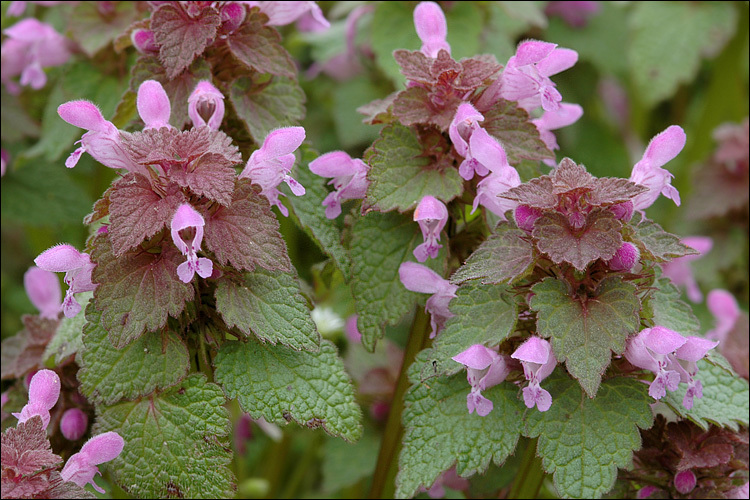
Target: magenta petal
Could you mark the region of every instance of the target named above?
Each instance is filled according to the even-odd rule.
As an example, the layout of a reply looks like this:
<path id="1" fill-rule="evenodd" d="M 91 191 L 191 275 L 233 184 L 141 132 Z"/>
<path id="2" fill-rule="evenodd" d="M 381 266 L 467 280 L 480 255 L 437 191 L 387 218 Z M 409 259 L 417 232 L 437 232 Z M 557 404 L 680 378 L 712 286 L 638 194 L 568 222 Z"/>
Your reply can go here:
<path id="1" fill-rule="evenodd" d="M 46 369 L 41 369 L 33 376 L 29 385 L 29 401 L 49 410 L 53 408 L 57 402 L 59 398 L 61 384 L 60 379 L 56 372 Z"/>
<path id="2" fill-rule="evenodd" d="M 345 152 L 341 151 L 333 151 L 320 156 L 314 160 L 309 165 L 309 169 L 315 174 L 319 176 L 332 178 L 353 175 L 355 172 L 352 157 Z"/>
<path id="3" fill-rule="evenodd" d="M 552 52 L 557 46 L 556 44 L 552 43 L 534 40 L 531 40 L 520 43 L 518 46 L 515 57 L 515 66 L 525 66 L 531 64 L 538 63 L 551 54 Z"/>
<path id="4" fill-rule="evenodd" d="M 180 279 L 183 283 L 189 283 L 192 279 L 195 273 L 195 271 L 191 265 L 190 266 L 191 262 L 189 260 L 180 264 L 177 268 L 177 274 Z"/>
<path id="5" fill-rule="evenodd" d="M 568 69 L 575 65 L 578 59 L 578 54 L 575 50 L 564 48 L 555 48 L 546 58 L 537 64 L 537 68 L 540 74 L 547 77 L 551 76 Z"/>
<path id="6" fill-rule="evenodd" d="M 59 244 L 47 250 L 38 256 L 34 261 L 36 265 L 43 269 L 54 272 L 65 272 L 82 267 L 90 262 L 87 254 L 80 252 L 72 246 L 68 244 Z"/>
<path id="7" fill-rule="evenodd" d="M 304 127 L 286 127 L 274 130 L 268 134 L 264 141 L 262 148 L 265 157 L 277 157 L 292 153 L 302 144 L 306 136 Z"/>
<path id="8" fill-rule="evenodd" d="M 672 125 L 662 132 L 653 137 L 646 150 L 641 161 L 648 161 L 652 167 L 660 167 L 675 158 L 681 151 L 684 147 L 686 142 L 686 135 L 683 129 L 677 125 Z"/>
<path id="9" fill-rule="evenodd" d="M 689 493 L 695 488 L 697 480 L 695 474 L 690 470 L 686 470 L 680 472 L 675 475 L 674 480 L 675 489 L 680 493 L 684 495 Z"/>
<path id="10" fill-rule="evenodd" d="M 72 441 L 76 441 L 84 435 L 88 426 L 88 416 L 83 411 L 78 408 L 70 408 L 64 412 L 60 422 L 60 430 L 65 438 Z"/>
<path id="11" fill-rule="evenodd" d="M 83 129 L 99 132 L 106 132 L 108 129 L 107 124 L 109 123 L 103 116 L 97 106 L 87 101 L 80 100 L 76 101 L 72 101 L 61 104 L 58 108 L 58 113 L 61 118 L 68 123 Z"/>
<path id="12" fill-rule="evenodd" d="M 498 140 L 488 134 L 484 128 L 478 128 L 473 133 L 469 140 L 471 156 L 492 172 L 500 171 L 501 169 L 510 167 L 505 150 Z"/>
<path id="13" fill-rule="evenodd" d="M 74 168 L 77 164 L 80 159 L 86 148 L 80 147 L 73 151 L 70 155 L 65 162 L 65 166 L 68 168 Z"/>
<path id="14" fill-rule="evenodd" d="M 88 459 L 89 463 L 96 465 L 110 461 L 117 457 L 121 453 L 125 443 L 122 437 L 117 432 L 108 432 L 95 436 L 85 443 L 81 449 L 80 453 L 85 455 Z"/>

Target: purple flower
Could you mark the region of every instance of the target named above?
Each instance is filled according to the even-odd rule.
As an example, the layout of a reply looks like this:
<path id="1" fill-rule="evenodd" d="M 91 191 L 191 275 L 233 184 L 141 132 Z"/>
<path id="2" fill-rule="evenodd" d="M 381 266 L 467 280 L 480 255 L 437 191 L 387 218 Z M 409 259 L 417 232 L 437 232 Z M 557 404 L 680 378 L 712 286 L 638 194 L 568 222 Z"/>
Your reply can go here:
<path id="1" fill-rule="evenodd" d="M 638 262 L 640 258 L 640 253 L 637 247 L 631 243 L 627 242 L 624 242 L 611 259 L 607 261 L 607 264 L 611 270 L 618 271 L 630 271 Z"/>
<path id="2" fill-rule="evenodd" d="M 122 437 L 115 432 L 106 432 L 89 439 L 83 446 L 79 452 L 71 456 L 60 473 L 63 481 L 71 481 L 83 488 L 89 482 L 97 492 L 105 493 L 104 489 L 100 488 L 94 481 L 94 475 L 100 474 L 97 465 L 113 460 L 122 452 L 125 443 Z"/>
<path id="3" fill-rule="evenodd" d="M 62 307 L 65 316 L 71 318 L 77 315 L 81 310 L 81 306 L 74 297 L 75 293 L 93 291 L 97 286 L 91 282 L 91 272 L 97 265 L 92 263 L 88 254 L 80 252 L 69 244 L 60 244 L 49 249 L 38 256 L 35 260 L 36 265 L 45 270 L 53 272 L 65 272 L 64 282 L 69 286 Z"/>
<path id="4" fill-rule="evenodd" d="M 455 293 L 458 287 L 423 265 L 412 262 L 403 262 L 399 268 L 399 279 L 408 290 L 421 293 L 429 293 L 434 295 L 427 300 L 425 310 L 431 314 L 431 321 L 432 331 L 429 338 L 434 338 L 448 319 L 455 315 L 449 311 L 448 307 L 452 298 L 456 297 Z"/>
<path id="5" fill-rule="evenodd" d="M 328 183 L 333 185 L 334 191 L 328 194 L 322 203 L 326 208 L 325 213 L 327 218 L 334 219 L 341 214 L 341 203 L 347 200 L 364 198 L 369 184 L 366 175 L 370 167 L 359 159 L 353 159 L 346 153 L 342 151 L 334 151 L 325 154 L 310 162 L 309 167 L 314 174 L 333 179 Z"/>
<path id="6" fill-rule="evenodd" d="M 306 73 L 307 77 L 311 79 L 318 75 L 321 71 L 333 78 L 339 81 L 347 80 L 360 72 L 362 68 L 358 55 L 359 50 L 369 51 L 369 48 L 365 49 L 364 47 L 358 50 L 356 43 L 357 27 L 360 20 L 366 15 L 374 11 L 374 5 L 370 4 L 365 4 L 355 8 L 348 15 L 345 22 L 346 38 L 346 47 L 345 51 L 339 53 L 324 62 L 317 62 L 310 66 Z"/>
<path id="7" fill-rule="evenodd" d="M 281 182 L 286 182 L 295 196 L 305 195 L 305 188 L 289 175 L 296 160 L 294 152 L 302 143 L 305 138 L 305 131 L 303 127 L 287 127 L 274 130 L 267 135 L 261 148 L 253 152 L 240 176 L 250 178 L 253 183 L 261 186 L 261 192 L 269 201 L 272 205 L 276 205 L 284 216 L 288 216 L 288 209 L 281 204 L 278 197 L 282 193 L 277 189 Z"/>
<path id="8" fill-rule="evenodd" d="M 345 322 L 344 331 L 349 342 L 354 343 L 361 343 L 361 334 L 359 331 L 357 326 L 358 316 L 357 314 L 353 314 L 348 317 Z"/>
<path id="9" fill-rule="evenodd" d="M 528 408 L 532 408 L 536 405 L 540 412 L 545 412 L 550 408 L 552 401 L 550 393 L 540 387 L 540 383 L 555 370 L 557 361 L 553 353 L 549 342 L 536 336 L 532 336 L 522 344 L 510 357 L 520 360 L 524 370 L 524 374 L 529 383 L 522 391 L 525 404 Z"/>
<path id="10" fill-rule="evenodd" d="M 470 142 L 470 149 L 472 157 L 480 164 L 487 168 L 491 173 L 477 184 L 477 194 L 474 200 L 472 214 L 480 204 L 505 221 L 505 211 L 516 209 L 518 202 L 501 198 L 499 195 L 521 184 L 520 177 L 516 169 L 508 163 L 505 151 L 501 144 L 484 130 L 480 128 L 473 133 Z"/>
<path id="11" fill-rule="evenodd" d="M 270 26 L 278 26 L 287 25 L 297 21 L 298 27 L 301 31 L 321 31 L 329 28 L 330 24 L 325 18 L 320 8 L 315 1 L 250 1 L 246 2 L 241 2 L 251 6 L 258 6 L 262 12 L 268 16 L 269 20 L 266 24 Z"/>
<path id="12" fill-rule="evenodd" d="M 674 479 L 674 485 L 676 490 L 680 493 L 684 495 L 688 494 L 695 488 L 697 480 L 695 474 L 690 470 L 685 470 L 675 474 Z"/>
<path id="13" fill-rule="evenodd" d="M 687 341 L 681 334 L 662 326 L 655 326 L 651 328 L 646 328 L 628 340 L 624 356 L 634 366 L 653 372 L 656 376 L 649 388 L 649 395 L 658 400 L 665 396 L 667 390 L 672 391 L 676 390 L 680 381 L 680 373 L 676 371 L 670 358 L 674 351 L 683 346 Z"/>
<path id="14" fill-rule="evenodd" d="M 196 272 L 203 278 L 207 278 L 211 276 L 213 269 L 213 264 L 211 260 L 207 258 L 197 258 L 197 252 L 201 250 L 201 245 L 203 237 L 205 222 L 203 218 L 198 212 L 194 210 L 190 204 L 184 203 L 178 208 L 173 217 L 171 223 L 171 234 L 173 241 L 182 254 L 187 256 L 187 260 L 178 266 L 177 273 L 181 281 L 188 283 L 192 280 Z M 182 230 L 193 233 L 192 241 L 189 244 L 185 242 L 180 234 Z"/>
<path id="15" fill-rule="evenodd" d="M 23 15 L 26 9 L 26 4 L 31 3 L 47 7 L 54 6 L 64 2 L 58 1 L 33 1 L 29 2 L 25 1 L 11 1 L 6 13 L 7 16 L 17 17 Z"/>
<path id="16" fill-rule="evenodd" d="M 154 32 L 146 29 L 134 29 L 131 34 L 131 41 L 133 45 L 140 53 L 148 55 L 156 55 L 159 51 L 159 47 L 156 42 Z"/>
<path id="17" fill-rule="evenodd" d="M 475 344 L 452 358 L 456 362 L 463 364 L 467 370 L 467 379 L 471 387 L 471 391 L 467 396 L 467 406 L 470 415 L 476 409 L 478 415 L 485 417 L 493 410 L 493 403 L 481 395 L 481 391 L 488 389 L 504 381 L 510 371 L 506 358 L 494 350 L 479 344 Z"/>
<path id="18" fill-rule="evenodd" d="M 145 80 L 139 87 L 137 94 L 137 109 L 139 114 L 145 125 L 144 130 L 153 129 L 158 129 L 163 127 L 172 128 L 169 124 L 169 120 L 171 112 L 171 107 L 169 99 L 160 82 L 153 80 Z"/>
<path id="19" fill-rule="evenodd" d="M 193 123 L 194 127 L 207 126 L 213 130 L 218 130 L 223 119 L 225 111 L 224 100 L 224 95 L 215 87 L 209 82 L 204 80 L 199 82 L 188 99 L 188 113 Z"/>
<path id="20" fill-rule="evenodd" d="M 16 93 L 21 89 L 10 78 L 20 75 L 20 85 L 40 89 L 46 84 L 46 76 L 42 68 L 61 65 L 68 61 L 71 55 L 68 49 L 68 41 L 50 25 L 39 21 L 33 18 L 27 18 L 2 31 L 9 37 L 2 42 L 1 55 L 2 61 L 0 78 L 11 93 Z"/>
<path id="21" fill-rule="evenodd" d="M 517 102 L 521 108 L 530 111 L 542 106 L 545 111 L 554 111 L 559 108 L 562 97 L 549 77 L 571 67 L 577 62 L 578 53 L 570 49 L 558 48 L 556 44 L 540 41 L 530 40 L 521 43 L 518 47 L 515 55 L 510 58 L 501 76 L 500 97 Z"/>
<path id="22" fill-rule="evenodd" d="M 714 317 L 715 323 L 714 328 L 705 334 L 706 339 L 724 341 L 732 330 L 741 313 L 736 299 L 730 292 L 720 289 L 714 289 L 707 295 L 707 305 L 709 310 Z"/>
<path id="23" fill-rule="evenodd" d="M 636 196 L 633 200 L 635 210 L 643 211 L 654 203 L 660 194 L 674 201 L 676 205 L 680 205 L 679 191 L 671 185 L 672 174 L 661 167 L 677 156 L 684 147 L 686 140 L 686 135 L 681 127 L 673 125 L 652 138 L 641 160 L 634 166 L 629 181 L 648 187 L 649 190 Z"/>
<path id="24" fill-rule="evenodd" d="M 438 244 L 440 237 L 440 233 L 444 227 L 448 219 L 448 210 L 442 202 L 431 196 L 424 196 L 419 203 L 414 212 L 413 220 L 418 222 L 420 228 L 423 236 L 424 242 L 415 248 L 413 253 L 419 262 L 424 262 L 429 258 L 436 258 L 442 245 Z"/>
<path id="25" fill-rule="evenodd" d="M 450 46 L 446 40 L 447 34 L 447 25 L 444 13 L 437 3 L 429 1 L 425 1 L 418 4 L 414 11 L 414 23 L 416 31 L 422 43 L 421 52 L 426 56 L 432 58 L 436 58 L 440 50 L 445 50 L 450 54 L 451 50 Z"/>
<path id="26" fill-rule="evenodd" d="M 449 134 L 452 142 L 458 153 L 465 158 L 459 167 L 459 173 L 465 180 L 469 180 L 473 177 L 475 172 L 481 176 L 486 176 L 489 172 L 489 168 L 481 163 L 475 158 L 470 149 L 470 142 L 474 132 L 481 129 L 483 133 L 475 140 L 475 144 L 480 143 L 477 147 L 481 147 L 481 142 L 487 142 L 489 135 L 480 127 L 479 122 L 484 120 L 484 116 L 480 113 L 469 103 L 465 102 L 460 105 L 449 127 Z"/>
<path id="27" fill-rule="evenodd" d="M 573 27 L 578 28 L 584 27 L 587 23 L 588 19 L 599 11 L 600 7 L 599 2 L 593 1 L 550 1 L 544 11 L 547 16 L 552 16 L 556 15 L 562 18 L 568 24 Z"/>
<path id="28" fill-rule="evenodd" d="M 60 379 L 56 372 L 46 369 L 38 371 L 31 379 L 29 386 L 29 397 L 28 402 L 22 409 L 20 413 L 12 413 L 19 421 L 19 423 L 24 422 L 37 415 L 41 417 L 43 422 L 43 426 L 46 430 L 50 420 L 50 411 L 58 401 L 61 387 Z"/>
<path id="29" fill-rule="evenodd" d="M 133 172 L 137 172 L 147 175 L 143 167 L 133 162 L 123 148 L 119 130 L 110 122 L 105 119 L 96 105 L 87 101 L 80 100 L 64 103 L 58 107 L 58 113 L 63 120 L 73 125 L 87 130 L 79 142 L 83 145 L 75 150 L 65 162 L 66 167 L 73 168 L 77 163 L 83 153 L 87 152 L 97 161 L 110 168 L 120 168 Z"/>
<path id="30" fill-rule="evenodd" d="M 523 205 L 518 205 L 514 212 L 514 218 L 518 227 L 523 230 L 530 233 L 533 231 L 535 221 L 544 213 L 539 209 Z"/>
<path id="31" fill-rule="evenodd" d="M 583 110 L 581 106 L 576 104 L 560 103 L 558 110 L 545 111 L 543 115 L 539 118 L 532 120 L 532 122 L 538 129 L 541 138 L 549 149 L 553 151 L 560 148 L 552 131 L 575 123 L 583 115 Z M 549 159 L 544 162 L 551 166 L 555 166 L 554 160 Z"/>
<path id="32" fill-rule="evenodd" d="M 672 362 L 670 368 L 674 368 L 680 375 L 680 381 L 685 383 L 689 386 L 683 400 L 683 406 L 688 409 L 693 408 L 693 397 L 702 398 L 702 383 L 694 378 L 698 371 L 697 362 L 705 356 L 707 352 L 717 346 L 720 342 L 698 337 L 692 336 L 686 338 L 684 344 L 675 351 L 674 355 L 670 359 Z"/>
<path id="33" fill-rule="evenodd" d="M 689 255 L 682 257 L 676 258 L 669 262 L 662 264 L 663 275 L 671 280 L 674 285 L 679 287 L 685 286 L 688 298 L 695 303 L 701 302 L 703 298 L 702 294 L 694 277 L 689 263 L 700 258 L 706 253 L 710 251 L 713 245 L 713 241 L 710 237 L 694 236 L 683 238 L 682 243 L 693 248 L 701 253 L 694 255 Z"/>
<path id="34" fill-rule="evenodd" d="M 88 426 L 88 415 L 78 408 L 70 408 L 63 413 L 60 422 L 60 430 L 65 438 L 71 441 L 76 441 L 84 435 Z"/>
<path id="35" fill-rule="evenodd" d="M 54 273 L 35 266 L 31 266 L 24 275 L 24 286 L 27 294 L 32 303 L 40 312 L 40 318 L 57 319 L 62 305 L 62 294 L 60 285 L 57 277 Z"/>

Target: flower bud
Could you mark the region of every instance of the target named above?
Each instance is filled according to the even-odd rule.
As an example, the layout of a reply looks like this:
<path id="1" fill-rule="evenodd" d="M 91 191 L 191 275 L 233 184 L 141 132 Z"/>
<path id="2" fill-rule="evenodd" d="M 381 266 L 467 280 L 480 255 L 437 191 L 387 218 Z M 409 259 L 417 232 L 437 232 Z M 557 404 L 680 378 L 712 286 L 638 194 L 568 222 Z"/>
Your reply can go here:
<path id="1" fill-rule="evenodd" d="M 686 470 L 680 472 L 675 475 L 674 480 L 674 485 L 678 492 L 684 495 L 689 493 L 695 488 L 696 484 L 696 477 L 692 470 Z"/>
<path id="2" fill-rule="evenodd" d="M 142 54 L 154 54 L 158 53 L 159 49 L 158 45 L 156 44 L 153 31 L 144 29 L 136 29 L 131 34 L 131 40 L 135 48 Z"/>
<path id="3" fill-rule="evenodd" d="M 625 242 L 617 251 L 613 257 L 607 263 L 612 270 L 617 271 L 630 271 L 638 262 L 640 257 L 640 253 L 637 247 L 631 243 Z"/>
<path id="4" fill-rule="evenodd" d="M 77 408 L 72 408 L 65 411 L 60 422 L 60 430 L 65 438 L 71 441 L 76 441 L 84 435 L 88 426 L 88 416 L 81 410 Z"/>
<path id="5" fill-rule="evenodd" d="M 221 7 L 221 11 L 222 29 L 227 32 L 230 33 L 236 30 L 243 22 L 246 16 L 246 8 L 240 3 L 227 3 Z"/>
<path id="6" fill-rule="evenodd" d="M 625 202 L 617 204 L 609 207 L 610 210 L 614 215 L 616 219 L 628 222 L 632 218 L 634 210 L 634 204 L 630 201 Z"/>
<path id="7" fill-rule="evenodd" d="M 525 231 L 530 232 L 534 229 L 534 223 L 543 213 L 538 209 L 523 205 L 519 205 L 515 210 L 514 214 L 517 226 Z"/>

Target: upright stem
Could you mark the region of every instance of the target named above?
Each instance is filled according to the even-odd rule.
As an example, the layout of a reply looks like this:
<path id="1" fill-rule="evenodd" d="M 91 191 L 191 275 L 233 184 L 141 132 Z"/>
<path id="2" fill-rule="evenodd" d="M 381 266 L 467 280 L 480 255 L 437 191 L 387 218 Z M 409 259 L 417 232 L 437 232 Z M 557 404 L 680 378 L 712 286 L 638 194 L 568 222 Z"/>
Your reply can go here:
<path id="1" fill-rule="evenodd" d="M 541 487 L 544 477 L 541 458 L 536 457 L 537 439 L 531 439 L 526 442 L 527 445 L 518 471 L 507 497 L 511 499 L 536 498 Z"/>
<path id="2" fill-rule="evenodd" d="M 403 429 L 401 421 L 404 404 L 403 398 L 409 386 L 407 373 L 417 354 L 427 342 L 430 324 L 429 317 L 420 307 L 414 317 L 404 355 L 402 366 L 394 393 L 386 425 L 370 492 L 369 498 L 393 498 L 395 491 L 395 478 L 398 471 L 398 455 L 400 451 Z"/>

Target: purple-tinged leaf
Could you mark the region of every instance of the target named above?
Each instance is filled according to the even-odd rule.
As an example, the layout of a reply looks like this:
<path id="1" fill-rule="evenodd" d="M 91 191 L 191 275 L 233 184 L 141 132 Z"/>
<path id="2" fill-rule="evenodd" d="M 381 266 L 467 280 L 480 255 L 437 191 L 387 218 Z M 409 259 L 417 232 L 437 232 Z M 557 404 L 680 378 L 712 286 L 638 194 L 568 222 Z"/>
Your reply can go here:
<path id="1" fill-rule="evenodd" d="M 110 196 L 113 187 L 109 187 L 104 193 L 94 204 L 93 211 L 85 216 L 83 220 L 83 224 L 89 225 L 102 219 L 108 216 L 110 212 L 110 207 L 111 203 Z"/>
<path id="2" fill-rule="evenodd" d="M 649 190 L 645 186 L 641 186 L 623 178 L 606 177 L 597 179 L 593 184 L 590 191 L 587 196 L 587 201 L 590 205 L 599 206 L 607 206 L 628 201 L 639 194 Z"/>
<path id="3" fill-rule="evenodd" d="M 154 191 L 153 187 L 148 179 L 138 174 L 129 173 L 114 183 L 110 191 L 110 203 L 109 207 L 110 221 L 109 231 L 114 254 L 117 258 L 127 251 L 132 249 L 157 233 L 167 226 L 178 207 L 187 200 L 185 196 L 174 186 L 168 189 L 164 196 Z"/>
<path id="4" fill-rule="evenodd" d="M 589 263 L 599 258 L 606 260 L 611 259 L 620 247 L 623 241 L 620 231 L 622 227 L 622 223 L 616 219 L 612 213 L 605 209 L 595 209 L 587 216 L 585 225 L 579 230 L 571 227 L 566 217 L 558 212 L 547 212 L 534 222 L 533 236 L 537 241 L 538 249 L 549 256 L 552 261 L 558 264 L 565 262 L 572 264 L 576 269 L 584 270 Z"/>
<path id="5" fill-rule="evenodd" d="M 177 267 L 184 260 L 181 254 L 168 240 L 163 240 L 160 253 L 151 253 L 158 251 L 158 246 L 147 250 L 140 249 L 126 253 L 119 257 L 114 256 L 110 238 L 106 235 L 101 235 L 94 240 L 91 260 L 98 264 L 92 273 L 92 281 L 99 284 L 94 294 L 94 302 L 97 309 L 102 312 L 102 325 L 109 334 L 109 339 L 115 347 L 122 348 L 142 336 L 145 331 L 154 331 L 166 325 L 168 316 L 177 317 L 183 310 L 186 302 L 194 297 L 193 285 L 181 282 L 177 274 Z"/>
<path id="6" fill-rule="evenodd" d="M 454 84 L 457 89 L 466 90 L 473 90 L 480 86 L 489 78 L 498 72 L 502 67 L 496 60 L 494 56 L 485 54 L 459 61 L 461 68 L 461 72 Z"/>
<path id="7" fill-rule="evenodd" d="M 357 112 L 365 116 L 363 123 L 370 124 L 390 123 L 395 120 L 392 111 L 392 107 L 393 103 L 400 93 L 400 91 L 396 91 L 382 99 L 377 99 L 367 104 L 361 106 L 357 108 Z"/>
<path id="8" fill-rule="evenodd" d="M 211 7 L 204 8 L 198 18 L 191 18 L 181 7 L 169 4 L 160 6 L 151 16 L 151 29 L 154 33 L 155 40 L 159 47 L 159 59 L 166 69 L 167 78 L 171 80 L 177 76 L 192 63 L 194 59 L 202 53 L 210 42 L 214 40 L 218 28 L 221 24 L 221 19 L 218 11 Z"/>
<path id="9" fill-rule="evenodd" d="M 688 255 L 697 255 L 700 253 L 681 242 L 680 238 L 663 230 L 657 223 L 643 217 L 640 213 L 636 213 L 633 218 L 630 225 L 626 226 L 628 230 L 633 231 L 632 240 L 639 248 L 641 254 L 644 258 L 658 262 L 666 262 L 670 260 Z"/>
<path id="10" fill-rule="evenodd" d="M 538 209 L 550 209 L 556 207 L 558 201 L 556 196 L 552 192 L 553 187 L 552 180 L 549 175 L 546 175 L 529 180 L 531 181 L 510 189 L 504 193 L 503 192 L 501 197 L 519 202 L 519 204 Z"/>
<path id="11" fill-rule="evenodd" d="M 260 188 L 251 184 L 249 180 L 239 180 L 236 185 L 231 204 L 225 207 L 220 207 L 212 214 L 206 217 L 206 221 L 204 241 L 208 249 L 214 253 L 219 264 L 232 266 L 237 269 L 252 271 L 257 266 L 272 271 L 276 270 L 289 271 L 291 267 L 286 247 L 279 231 L 279 224 L 265 198 L 260 195 Z"/>
<path id="12" fill-rule="evenodd" d="M 38 316 L 24 315 L 22 319 L 25 328 L 14 336 L 3 340 L 1 352 L 2 361 L 0 371 L 0 378 L 5 379 L 22 377 L 31 370 L 43 367 L 43 356 L 47 345 L 54 335 L 60 323 L 59 320 L 46 319 Z"/>
<path id="13" fill-rule="evenodd" d="M 296 67 L 288 52 L 281 44 L 281 35 L 272 27 L 264 25 L 269 18 L 254 8 L 250 10 L 246 19 L 242 26 L 228 37 L 227 44 L 232 54 L 243 64 L 261 73 L 269 73 L 273 75 L 285 76 L 294 79 L 297 72 Z"/>
<path id="14" fill-rule="evenodd" d="M 394 58 L 401 68 L 401 73 L 409 80 L 425 84 L 431 84 L 435 83 L 436 79 L 432 74 L 430 70 L 432 66 L 433 59 L 427 57 L 419 51 L 397 50 L 392 53 Z"/>
<path id="15" fill-rule="evenodd" d="M 516 102 L 499 99 L 490 109 L 483 113 L 485 118 L 482 126 L 502 144 L 507 154 L 509 163 L 516 166 L 523 160 L 538 161 L 555 158 L 554 154 L 550 151 L 540 137 L 539 132 L 526 111 L 518 107 Z"/>
<path id="16" fill-rule="evenodd" d="M 588 172 L 583 165 L 578 165 L 569 158 L 564 158 L 554 170 L 551 174 L 553 194 L 560 194 L 575 190 L 580 190 L 588 191 L 592 188 L 592 184 L 596 178 Z"/>
<path id="17" fill-rule="evenodd" d="M 15 428 L 9 427 L 2 435 L 2 460 L 3 480 L 6 475 L 6 470 L 12 471 L 17 476 L 29 475 L 57 465 L 62 463 L 62 458 L 53 453 L 42 422 L 42 418 L 35 416 L 25 422 L 19 423 Z M 7 498 L 4 491 L 2 497 Z"/>
<path id="18" fill-rule="evenodd" d="M 45 496 L 40 496 L 36 498 L 65 499 L 94 499 L 98 498 L 97 496 L 85 489 L 79 486 L 75 483 L 71 481 L 64 482 L 58 471 L 54 470 L 49 473 L 48 488 L 45 492 Z"/>
<path id="19" fill-rule="evenodd" d="M 181 187 L 189 189 L 194 193 L 212 200 L 226 206 L 230 205 L 237 172 L 232 167 L 235 163 L 228 161 L 224 155 L 216 153 L 206 153 L 189 164 L 187 171 L 179 167 L 170 169 L 168 178 Z"/>

